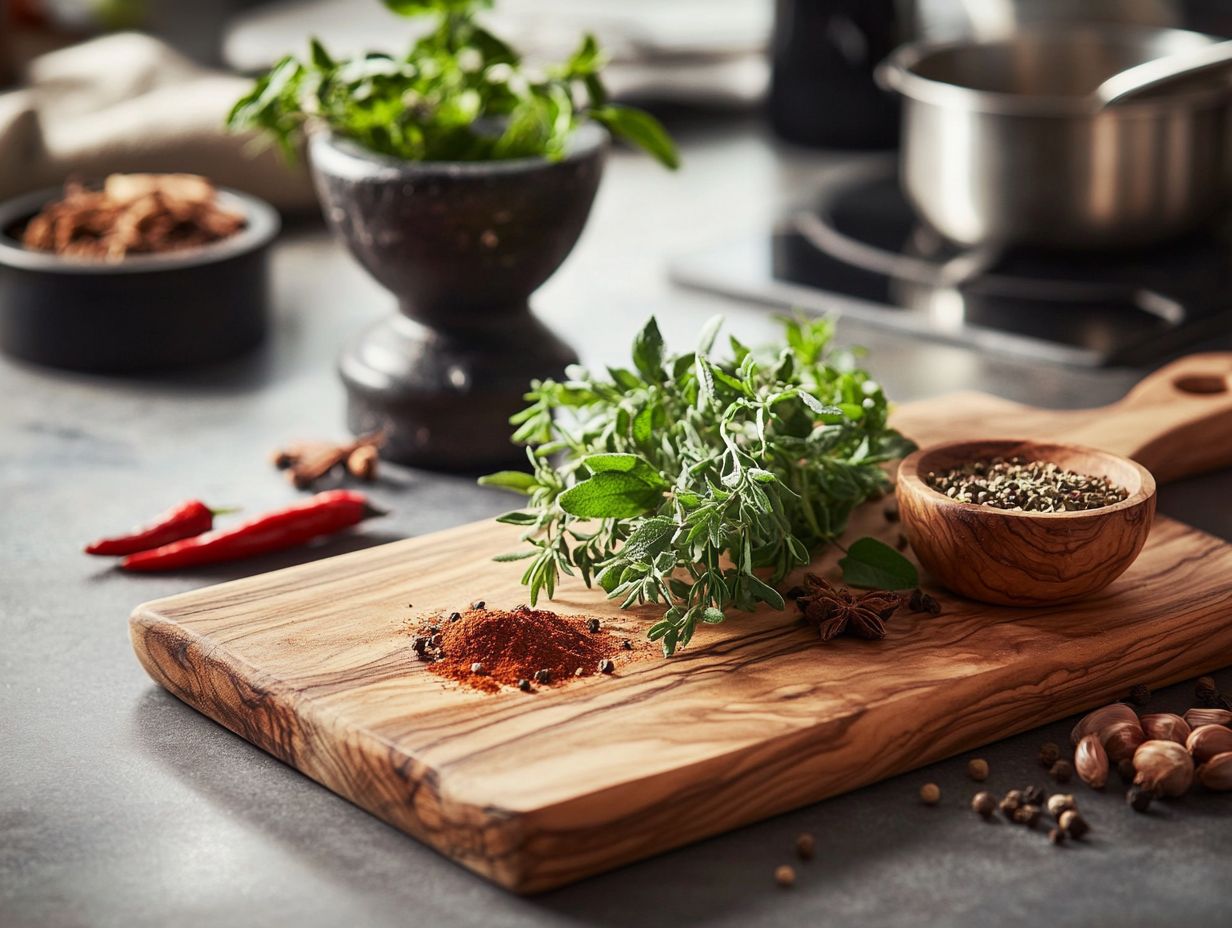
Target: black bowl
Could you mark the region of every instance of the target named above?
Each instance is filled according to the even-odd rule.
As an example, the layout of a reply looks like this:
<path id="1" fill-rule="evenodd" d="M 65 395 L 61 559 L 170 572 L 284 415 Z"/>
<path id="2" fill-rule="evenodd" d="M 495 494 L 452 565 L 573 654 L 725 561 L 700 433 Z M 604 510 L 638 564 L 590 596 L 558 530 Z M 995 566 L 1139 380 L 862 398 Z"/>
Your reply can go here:
<path id="1" fill-rule="evenodd" d="M 219 203 L 246 216 L 247 226 L 240 232 L 216 243 L 166 254 L 134 256 L 115 263 L 69 258 L 25 248 L 17 237 L 26 222 L 46 204 L 63 195 L 59 188 L 21 196 L 0 205 L 0 348 L 8 354 L 38 364 L 81 371 L 115 373 L 161 370 L 224 361 L 255 348 L 266 335 L 268 316 L 267 251 L 281 224 L 275 209 L 262 201 L 234 190 L 219 190 Z"/>

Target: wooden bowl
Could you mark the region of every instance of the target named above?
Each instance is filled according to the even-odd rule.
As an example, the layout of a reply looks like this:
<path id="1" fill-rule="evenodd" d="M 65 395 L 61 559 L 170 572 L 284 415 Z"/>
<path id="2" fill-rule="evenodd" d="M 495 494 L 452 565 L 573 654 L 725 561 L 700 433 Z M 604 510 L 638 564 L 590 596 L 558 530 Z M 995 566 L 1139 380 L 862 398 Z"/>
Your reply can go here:
<path id="1" fill-rule="evenodd" d="M 1139 554 L 1149 534 L 1156 503 L 1156 483 L 1150 472 L 1133 460 L 1088 447 L 1007 440 L 949 442 L 918 450 L 903 460 L 898 471 L 897 496 L 904 532 L 922 566 L 950 590 L 970 598 L 1003 605 L 1034 606 L 1082 598 L 1103 589 L 1124 572 Z M 1073 472 L 1105 477 L 1130 492 L 1120 503 L 1094 510 L 1052 513 L 1009 511 L 954 500 L 928 486 L 923 477 L 973 461 L 1014 457 L 1048 461 Z"/>

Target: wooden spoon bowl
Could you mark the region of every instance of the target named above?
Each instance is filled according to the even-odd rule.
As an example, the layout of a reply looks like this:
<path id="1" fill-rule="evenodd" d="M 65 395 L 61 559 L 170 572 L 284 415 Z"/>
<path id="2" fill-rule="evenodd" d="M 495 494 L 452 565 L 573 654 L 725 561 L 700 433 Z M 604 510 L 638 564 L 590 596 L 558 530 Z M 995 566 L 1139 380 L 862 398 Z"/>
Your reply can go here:
<path id="1" fill-rule="evenodd" d="M 1077 599 L 1098 592 L 1119 577 L 1137 557 L 1149 534 L 1156 505 L 1156 483 L 1149 470 L 1132 460 L 1088 447 L 1009 440 L 947 442 L 918 450 L 903 460 L 898 471 L 897 496 L 904 532 L 922 566 L 949 589 L 966 597 L 996 604 L 1030 606 Z M 1016 457 L 1052 462 L 1069 471 L 1106 478 L 1130 492 L 1126 500 L 1094 510 L 1051 513 L 1013 511 L 956 501 L 926 484 L 926 475 L 981 460 Z"/>

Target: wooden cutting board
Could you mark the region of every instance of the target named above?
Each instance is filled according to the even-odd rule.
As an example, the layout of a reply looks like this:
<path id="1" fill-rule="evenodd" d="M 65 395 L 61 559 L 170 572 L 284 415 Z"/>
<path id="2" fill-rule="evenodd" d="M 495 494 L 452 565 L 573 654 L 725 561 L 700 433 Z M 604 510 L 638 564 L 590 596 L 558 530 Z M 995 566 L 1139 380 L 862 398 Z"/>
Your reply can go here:
<path id="1" fill-rule="evenodd" d="M 789 614 L 766 611 L 703 629 L 686 652 L 673 659 L 628 660 L 610 677 L 590 677 L 544 693 L 482 695 L 444 683 L 413 658 L 406 621 L 424 612 L 455 609 L 479 597 L 500 608 L 523 602 L 519 565 L 489 560 L 515 543 L 508 527 L 479 523 L 163 599 L 137 607 L 130 622 L 137 657 L 155 680 L 187 703 L 326 786 L 469 868 L 517 892 L 540 891 L 872 782 L 1114 699 L 1138 681 L 1160 686 L 1232 663 L 1232 545 L 1161 516 L 1139 560 L 1109 590 L 1080 604 L 1034 609 L 992 608 L 940 593 L 946 612 L 934 618 L 901 612 L 883 642 L 840 639 L 823 646 Z M 1232 464 L 1232 354 L 1192 356 L 1153 375 L 1119 404 L 1096 410 L 1051 413 L 971 392 L 915 403 L 897 410 L 896 425 L 921 443 L 981 437 L 1057 438 L 1138 456 L 1162 481 Z M 604 616 L 607 628 L 632 636 L 641 634 L 651 613 L 622 614 L 596 592 L 570 585 L 559 592 L 555 609 Z M 896 536 L 879 503 L 860 511 L 851 531 Z M 834 559 L 827 554 L 813 568 L 831 573 Z"/>

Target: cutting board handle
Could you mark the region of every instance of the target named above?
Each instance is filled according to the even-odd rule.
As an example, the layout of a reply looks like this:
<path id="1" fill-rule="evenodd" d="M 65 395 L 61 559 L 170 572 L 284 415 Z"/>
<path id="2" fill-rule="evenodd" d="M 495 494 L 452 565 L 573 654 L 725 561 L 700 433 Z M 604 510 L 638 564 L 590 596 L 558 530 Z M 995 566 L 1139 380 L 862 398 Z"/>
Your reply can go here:
<path id="1" fill-rule="evenodd" d="M 1232 352 L 1216 352 L 1189 355 L 1167 365 L 1147 376 L 1120 401 L 1103 408 L 1088 430 L 1108 439 L 1087 442 L 1127 455 L 1147 467 L 1160 483 L 1232 466 Z"/>

